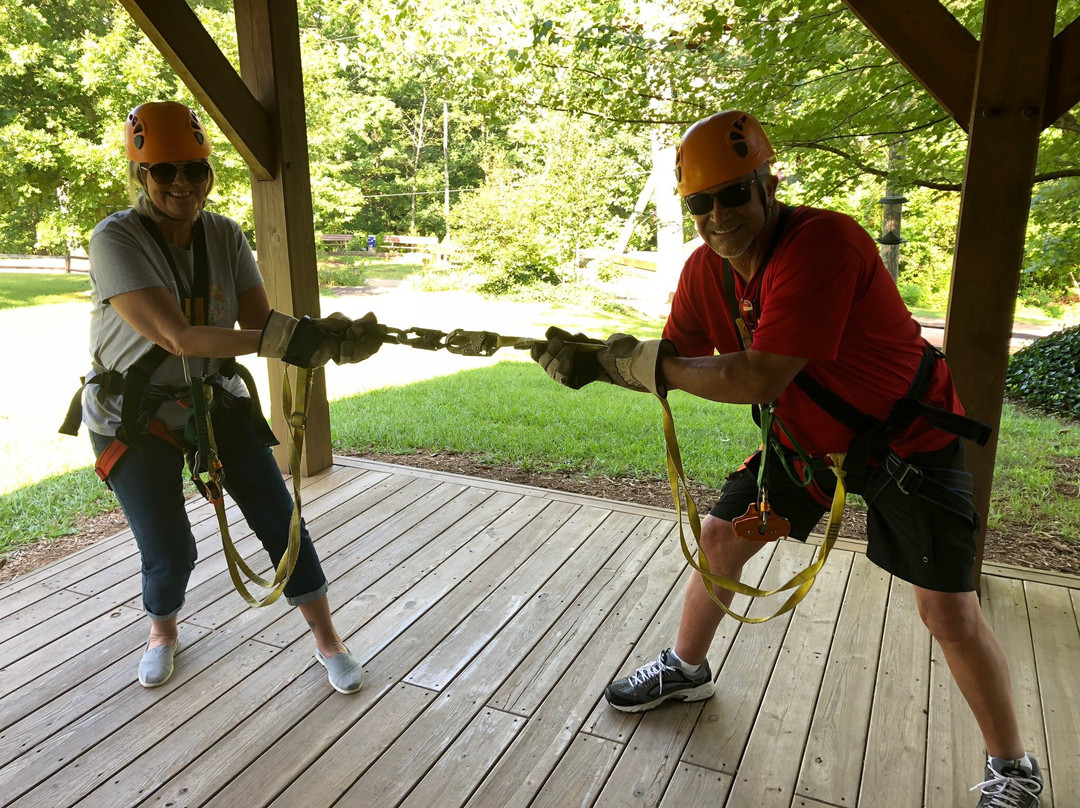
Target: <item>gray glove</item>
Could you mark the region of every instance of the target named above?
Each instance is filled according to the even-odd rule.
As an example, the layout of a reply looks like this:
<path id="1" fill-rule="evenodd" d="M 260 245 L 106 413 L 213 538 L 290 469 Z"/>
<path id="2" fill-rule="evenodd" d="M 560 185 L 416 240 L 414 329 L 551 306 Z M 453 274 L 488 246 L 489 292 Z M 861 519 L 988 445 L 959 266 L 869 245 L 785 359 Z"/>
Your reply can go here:
<path id="1" fill-rule="evenodd" d="M 376 317 L 372 311 L 358 319 L 351 322 L 343 335 L 337 354 L 333 357 L 336 364 L 347 364 L 360 362 L 368 358 L 378 351 L 387 335 L 387 328 L 377 322 Z M 330 315 L 333 317 L 341 315 Z"/>
<path id="2" fill-rule="evenodd" d="M 608 381 L 598 360 L 598 350 L 578 347 L 582 344 L 605 345 L 603 341 L 589 338 L 580 333 L 573 335 L 566 331 L 553 326 L 548 328 L 545 335 L 547 339 L 534 344 L 530 351 L 531 357 L 556 381 L 572 389 L 578 389 L 587 384 L 599 380 Z"/>
<path id="3" fill-rule="evenodd" d="M 667 397 L 667 389 L 663 379 L 661 364 L 664 357 L 678 355 L 677 348 L 672 341 L 665 339 L 641 341 L 628 334 L 613 334 L 606 340 L 606 348 L 598 352 L 597 358 L 608 381 L 619 386 L 638 391 L 647 391 L 661 397 Z"/>
<path id="4" fill-rule="evenodd" d="M 272 309 L 263 330 L 258 351 L 258 356 L 282 359 L 286 363 L 305 368 L 316 368 L 325 365 L 330 359 L 338 357 L 344 336 L 352 324 L 351 320 L 341 313 L 335 313 L 325 318 L 313 319 L 307 316 L 298 319 Z"/>

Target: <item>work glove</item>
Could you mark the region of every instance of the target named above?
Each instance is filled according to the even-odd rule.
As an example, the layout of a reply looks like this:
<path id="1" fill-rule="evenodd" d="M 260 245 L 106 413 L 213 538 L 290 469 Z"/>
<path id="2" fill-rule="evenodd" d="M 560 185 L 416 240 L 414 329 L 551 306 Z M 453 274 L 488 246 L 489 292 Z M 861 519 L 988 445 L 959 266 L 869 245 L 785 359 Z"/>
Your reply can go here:
<path id="1" fill-rule="evenodd" d="M 538 341 L 530 350 L 531 357 L 556 381 L 563 385 L 576 390 L 587 384 L 601 379 L 604 374 L 599 362 L 597 349 L 583 348 L 581 344 L 604 345 L 603 341 L 589 338 L 580 333 L 573 335 L 562 329 L 552 326 L 546 330 L 546 341 Z"/>
<path id="2" fill-rule="evenodd" d="M 336 364 L 348 364 L 360 362 L 368 358 L 378 351 L 387 335 L 387 328 L 377 322 L 376 317 L 373 312 L 369 312 L 359 319 L 352 321 L 344 334 L 337 354 L 333 357 Z"/>
<path id="3" fill-rule="evenodd" d="M 665 339 L 640 341 L 629 334 L 613 334 L 606 340 L 606 347 L 598 352 L 597 359 L 608 381 L 619 386 L 638 391 L 647 391 L 661 397 L 667 397 L 667 388 L 663 379 L 661 363 L 666 356 L 678 356 L 677 348 L 672 341 Z"/>
<path id="4" fill-rule="evenodd" d="M 325 318 L 313 319 L 307 316 L 298 319 L 272 309 L 263 330 L 258 351 L 258 356 L 281 359 L 286 363 L 305 368 L 316 368 L 339 356 L 343 340 L 353 322 L 343 314 L 335 313 Z"/>

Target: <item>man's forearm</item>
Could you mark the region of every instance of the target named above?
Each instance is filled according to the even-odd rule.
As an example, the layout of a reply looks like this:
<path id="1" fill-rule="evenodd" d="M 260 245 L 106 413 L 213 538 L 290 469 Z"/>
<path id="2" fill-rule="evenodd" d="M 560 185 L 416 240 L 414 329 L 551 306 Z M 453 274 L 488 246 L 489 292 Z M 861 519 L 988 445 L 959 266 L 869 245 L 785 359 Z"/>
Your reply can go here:
<path id="1" fill-rule="evenodd" d="M 699 397 L 720 402 L 740 404 L 763 404 L 775 400 L 804 365 L 806 360 L 752 352 L 738 352 L 706 357 L 668 357 L 663 360 L 662 369 L 664 379 L 669 389 L 679 389 Z"/>

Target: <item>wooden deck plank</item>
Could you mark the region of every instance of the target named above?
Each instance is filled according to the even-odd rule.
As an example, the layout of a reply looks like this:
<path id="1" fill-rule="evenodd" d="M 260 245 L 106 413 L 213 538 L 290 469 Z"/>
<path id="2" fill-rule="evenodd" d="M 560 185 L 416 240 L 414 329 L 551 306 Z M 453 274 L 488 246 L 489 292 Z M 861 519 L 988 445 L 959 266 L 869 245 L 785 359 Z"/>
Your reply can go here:
<path id="1" fill-rule="evenodd" d="M 0 775 L 0 792 L 21 797 L 9 804 L 14 808 L 71 805 L 110 778 L 130 759 L 169 734 L 173 728 L 193 719 L 223 691 L 241 681 L 273 656 L 274 648 L 250 641 L 230 651 L 214 668 L 214 688 L 206 688 L 198 681 L 170 684 L 171 693 L 164 696 L 133 683 L 126 689 L 125 710 L 93 711 L 8 765 Z M 73 776 L 64 766 L 78 757 L 79 776 Z M 182 690 L 182 697 L 168 698 Z"/>
<path id="2" fill-rule="evenodd" d="M 530 808 L 571 808 L 575 806 L 590 808 L 605 785 L 609 774 L 623 748 L 620 744 L 590 735 L 579 733 L 559 761 L 545 786 L 529 804 Z M 606 806 L 619 805 L 601 794 L 599 804 Z"/>
<path id="3" fill-rule="evenodd" d="M 3 728 L 0 738 L 0 742 L 6 742 L 0 750 L 0 765 L 4 764 L 21 734 L 18 723 L 29 718 L 28 727 L 36 723 L 38 712 L 47 715 L 68 699 L 63 697 L 72 692 L 80 693 L 80 700 L 97 688 L 100 677 L 112 675 L 109 670 L 114 663 L 141 648 L 146 640 L 146 627 L 136 621 L 87 649 L 81 654 L 44 671 L 29 683 L 0 698 L 0 724 Z M 105 699 L 115 691 L 106 691 Z"/>
<path id="4" fill-rule="evenodd" d="M 591 582 L 597 552 L 606 558 L 613 543 L 607 531 L 607 520 L 591 534 L 586 545 L 555 572 L 537 595 L 533 597 L 454 680 L 416 722 L 353 787 L 346 796 L 355 803 L 380 801 L 393 804 L 411 788 L 495 693 L 503 681 L 525 659 L 541 638 L 566 612 Z M 610 529 L 619 537 L 625 536 L 624 527 L 616 522 Z M 507 758 L 505 754 L 493 772 L 497 773 Z M 520 734 L 511 749 L 518 748 L 522 739 Z M 624 578 L 632 578 L 632 569 L 628 569 Z M 484 792 L 483 784 L 477 794 Z"/>
<path id="5" fill-rule="evenodd" d="M 1080 757 L 1077 753 L 1078 729 L 1080 722 L 1080 633 L 1075 605 L 1068 590 L 1039 583 L 1025 584 L 1047 742 L 1047 764 L 1043 767 L 1052 783 L 1054 803 L 1062 808 L 1080 805 Z"/>
<path id="6" fill-rule="evenodd" d="M 360 521 L 349 530 L 335 531 L 316 540 L 315 545 L 334 598 L 342 595 L 336 582 L 348 569 L 387 548 L 401 555 L 404 551 L 392 548 L 394 541 L 422 519 L 436 511 L 464 490 L 460 488 L 438 487 L 427 490 L 418 498 L 412 499 L 417 491 L 406 486 L 363 511 L 364 517 L 371 520 L 372 528 L 364 530 Z M 185 620 L 209 628 L 216 628 L 236 618 L 245 608 L 242 601 L 238 603 L 232 595 L 233 586 L 226 570 L 221 569 L 190 593 L 204 604 Z M 269 562 L 263 552 L 247 557 L 256 571 L 269 571 Z"/>
<path id="7" fill-rule="evenodd" d="M 442 690 L 454 678 L 542 587 L 547 578 L 584 544 L 608 515 L 597 509 L 580 509 L 556 529 L 545 542 L 543 555 L 532 554 L 521 563 L 503 583 L 466 616 L 450 635 L 408 673 L 405 682 L 435 690 Z"/>
<path id="8" fill-rule="evenodd" d="M 524 723 L 523 718 L 489 708 L 483 710 L 430 769 L 425 777 L 401 804 L 401 808 L 450 808 L 463 805 L 498 758 L 519 732 Z"/>
<path id="9" fill-rule="evenodd" d="M 891 587 L 870 722 L 859 803 L 882 808 L 918 808 L 922 803 L 925 770 L 929 689 L 930 635 L 918 616 L 913 586 L 893 577 Z"/>
<path id="10" fill-rule="evenodd" d="M 510 574 L 517 535 L 506 540 L 504 548 L 485 561 L 475 576 L 459 585 L 439 603 L 441 608 L 428 610 L 410 630 L 400 635 L 367 666 L 364 689 L 358 695 L 346 700 L 348 709 L 370 705 L 395 686 L 422 657 L 433 649 L 489 590 L 485 580 L 489 577 L 497 583 L 499 578 Z M 326 702 L 306 717 L 283 738 L 241 771 L 213 800 L 211 804 L 231 807 L 239 800 L 265 805 L 286 787 L 343 734 L 351 722 L 341 723 L 321 714 Z M 577 508 L 544 503 L 543 511 L 519 531 L 526 548 L 558 529 Z M 362 629 L 349 640 L 365 648 L 364 633 Z M 305 741 L 299 745 L 293 741 L 298 737 Z"/>
<path id="11" fill-rule="evenodd" d="M 683 570 L 676 560 L 682 556 L 665 523 L 661 523 L 656 533 L 664 540 L 659 547 L 639 544 L 605 589 L 620 593 L 590 636 L 580 632 L 581 639 L 587 641 L 538 707 L 531 720 L 474 795 L 469 804 L 478 806 L 497 805 L 528 805 L 548 779 L 601 696 L 602 691 L 624 658 L 624 648 L 629 638 L 640 635 L 640 623 L 651 621 Z M 526 691 L 512 703 L 518 707 L 526 707 L 535 698 Z M 625 571 L 633 573 L 630 582 L 624 582 Z M 598 574 L 607 572 L 607 564 Z M 634 569 L 644 562 L 638 573 Z"/>
<path id="12" fill-rule="evenodd" d="M 861 778 L 891 576 L 867 560 L 864 554 L 856 554 L 833 640 L 807 743 L 797 789 L 798 796 L 844 806 L 856 806 Z"/>
<path id="13" fill-rule="evenodd" d="M 673 776 L 665 792 L 659 808 L 684 808 L 695 805 L 719 806 L 725 804 L 729 793 L 733 778 L 729 775 L 686 763 L 680 763 Z"/>
<path id="14" fill-rule="evenodd" d="M 37 708 L 27 713 L 0 736 L 0 766 L 6 766 L 21 755 L 42 755 L 49 749 L 49 740 L 73 724 L 86 718 L 96 710 L 104 708 L 133 684 L 136 677 L 138 653 L 132 653 L 133 648 L 140 650 L 145 642 L 146 628 L 136 624 L 115 635 L 127 637 L 127 653 L 96 672 L 84 681 L 72 684 L 61 698 L 54 698 L 39 702 Z M 192 643 L 206 635 L 205 631 L 198 633 L 189 633 L 185 639 Z M 24 689 L 31 691 L 36 690 L 36 682 Z M 20 766 L 29 765 L 21 761 Z"/>
<path id="15" fill-rule="evenodd" d="M 649 562 L 671 529 L 670 524 L 653 519 L 643 520 L 635 514 L 610 514 L 604 525 L 614 529 L 609 555 L 593 555 L 595 570 L 584 570 L 592 578 L 571 605 L 490 700 L 491 706 L 525 716 L 533 714 L 589 643 L 597 625 L 603 621 L 611 607 L 639 574 L 670 576 L 669 588 L 678 574 L 673 554 L 665 555 L 667 566 L 659 567 Z M 651 619 L 652 614 L 645 614 L 644 620 Z"/>
<path id="16" fill-rule="evenodd" d="M 44 595 L 26 606 L 12 613 L 3 613 L 3 619 L 0 623 L 0 650 L 6 641 L 17 639 L 19 645 L 23 645 L 26 639 L 19 636 L 25 632 L 29 632 L 40 624 L 56 616 L 64 613 L 86 599 L 86 596 L 69 590 L 53 590 L 42 588 Z"/>
<path id="17" fill-rule="evenodd" d="M 828 563 L 819 573 L 812 590 L 794 611 L 777 663 L 773 670 L 729 797 L 731 806 L 752 805 L 761 808 L 788 808 L 795 796 L 800 767 L 838 616 L 840 611 L 852 564 L 852 553 L 838 552 L 831 555 Z"/>
<path id="18" fill-rule="evenodd" d="M 222 785 L 246 769 L 250 761 L 270 745 L 298 719 L 306 721 L 311 711 L 315 710 L 318 725 L 324 733 L 328 727 L 336 727 L 335 738 L 341 736 L 363 711 L 352 714 L 353 708 L 370 706 L 369 697 L 374 693 L 370 680 L 372 672 L 368 671 L 369 681 L 361 696 L 342 700 L 336 697 L 329 705 L 321 704 L 329 695 L 321 670 L 315 667 L 318 675 L 311 679 L 316 685 L 290 695 L 284 706 L 262 708 L 241 725 L 233 739 L 222 742 L 226 748 L 240 750 L 232 755 L 205 756 L 172 782 L 150 804 L 160 804 L 178 800 L 195 804 L 200 795 L 210 796 Z M 504 546 L 510 532 L 517 532 L 522 524 L 531 522 L 533 517 L 546 503 L 539 500 L 531 500 L 503 511 L 502 516 L 482 533 Z M 430 575 L 398 599 L 430 606 L 440 598 L 441 590 L 429 581 Z M 480 546 L 470 550 L 475 563 L 493 567 L 491 574 L 498 575 L 498 567 L 485 561 L 498 557 L 498 553 L 487 555 Z M 371 650 L 370 642 L 360 643 L 354 634 L 354 645 Z M 315 749 L 321 748 L 318 739 L 312 738 L 310 744 Z M 516 495 L 509 495 L 508 499 L 517 500 Z M 323 717 L 324 708 L 331 712 Z M 345 720 L 345 714 L 350 715 L 352 720 Z"/>
<path id="19" fill-rule="evenodd" d="M 982 582 L 982 606 L 988 622 L 1001 642 L 1009 661 L 1014 704 L 1025 749 L 1036 755 L 1041 765 L 1047 760 L 1045 723 L 1043 717 L 1039 683 L 1024 583 L 1018 579 L 984 575 Z M 980 742 L 978 764 L 970 776 L 976 776 L 982 769 L 985 752 Z M 1053 798 L 1049 790 L 1043 796 L 1041 808 L 1052 808 Z M 969 787 L 978 780 L 969 782 Z"/>
<path id="20" fill-rule="evenodd" d="M 924 808 L 952 808 L 970 801 L 969 789 L 981 779 L 979 775 L 985 762 L 984 744 L 977 724 L 950 671 L 940 645 L 934 640 L 931 646 L 930 669 L 930 698 L 926 746 L 927 756 Z"/>
<path id="21" fill-rule="evenodd" d="M 645 715 L 628 743 L 617 747 L 621 754 L 600 795 L 600 804 L 607 806 L 658 806 L 677 768 L 684 748 L 703 709 L 703 702 L 671 704 Z"/>
<path id="22" fill-rule="evenodd" d="M 65 663 L 114 633 L 133 623 L 143 620 L 144 614 L 127 608 L 119 608 L 86 623 L 52 642 L 12 662 L 0 670 L 0 696 L 4 696 L 35 680 L 45 671 Z"/>
<path id="23" fill-rule="evenodd" d="M 715 673 L 719 687 L 712 699 L 706 702 L 701 716 L 683 754 L 683 761 L 733 775 L 737 773 L 765 689 L 778 658 L 792 615 L 791 611 L 765 623 L 746 627 L 753 630 L 740 630 L 722 666 Z M 815 548 L 792 542 L 777 542 L 763 578 L 763 587 L 771 589 L 784 583 L 810 563 Z M 753 600 L 748 613 L 752 616 L 766 616 L 773 613 L 784 599 L 774 598 Z"/>
<path id="24" fill-rule="evenodd" d="M 176 728 L 159 739 L 144 730 L 136 736 L 134 723 L 109 739 L 86 756 L 89 762 L 106 760 L 123 744 L 146 750 L 140 754 L 136 750 L 134 760 L 105 778 L 101 784 L 74 804 L 86 808 L 109 806 L 132 805 L 155 790 L 225 736 L 237 722 L 242 721 L 260 705 L 270 700 L 291 681 L 308 670 L 313 670 L 311 652 L 307 643 L 297 643 L 278 654 L 258 643 L 249 643 L 254 653 L 252 670 L 241 680 L 227 689 L 222 689 L 216 680 L 211 690 L 217 694 L 213 701 L 191 717 L 169 724 L 166 719 L 159 722 L 154 714 L 159 711 L 159 704 L 144 717 L 156 727 L 161 723 Z M 216 676 L 220 671 L 211 669 L 204 676 Z"/>
<path id="25" fill-rule="evenodd" d="M 978 769 L 977 729 L 914 608 L 911 588 L 869 565 L 859 544 L 844 544 L 805 603 L 785 618 L 753 627 L 724 620 L 709 655 L 719 679 L 716 698 L 633 716 L 612 711 L 601 698 L 606 683 L 653 657 L 675 637 L 689 571 L 680 555 L 670 511 L 350 458 L 305 487 L 305 513 L 329 578 L 336 624 L 368 670 L 364 690 L 348 698 L 329 689 L 299 613 L 282 605 L 252 611 L 230 590 L 209 505 L 189 503 L 204 553 L 181 625 L 182 648 L 172 682 L 153 691 L 138 687 L 134 674 L 147 629 L 139 605 L 136 549 L 127 530 L 0 591 L 0 806 L 188 808 L 273 804 L 317 808 L 369 806 L 681 806 L 840 808 L 967 805 Z M 1025 746 L 1039 756 L 1049 779 L 1042 806 L 1079 804 L 1075 748 L 1080 660 L 1080 579 L 985 568 L 982 606 L 1008 653 Z M 812 548 L 786 541 L 747 564 L 746 581 L 778 582 L 808 562 Z M 257 540 L 238 522 L 235 534 L 252 559 L 267 564 Z"/>
<path id="26" fill-rule="evenodd" d="M 337 805 L 346 806 L 352 804 L 347 798 L 340 799 L 348 785 L 374 761 L 430 703 L 436 694 L 430 691 L 403 683 L 397 685 L 386 698 L 382 699 L 362 718 L 350 727 L 342 737 L 342 742 L 323 755 L 334 759 L 335 765 L 318 768 L 318 775 L 311 775 L 314 769 L 309 769 L 292 783 L 281 795 L 270 804 L 278 808 L 310 808 L 315 805 L 322 806 Z M 209 805 L 227 805 L 214 799 Z"/>

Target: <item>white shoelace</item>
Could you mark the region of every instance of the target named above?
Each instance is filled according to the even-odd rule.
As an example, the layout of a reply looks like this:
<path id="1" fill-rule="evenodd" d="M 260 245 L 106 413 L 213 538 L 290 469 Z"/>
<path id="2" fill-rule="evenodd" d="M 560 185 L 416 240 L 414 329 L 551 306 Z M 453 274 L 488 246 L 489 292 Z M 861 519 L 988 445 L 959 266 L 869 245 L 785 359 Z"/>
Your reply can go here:
<path id="1" fill-rule="evenodd" d="M 675 668 L 663 662 L 663 653 L 657 659 L 638 669 L 630 678 L 630 684 L 635 687 L 644 684 L 654 677 L 658 678 L 661 693 L 663 688 L 663 675 L 665 671 L 670 671 L 674 672 Z"/>
<path id="2" fill-rule="evenodd" d="M 1039 804 L 1038 796 L 1040 788 L 1040 782 L 1033 778 L 1018 776 L 1007 776 L 994 771 L 994 776 L 987 780 L 974 786 L 970 791 L 980 789 L 982 794 L 993 795 L 989 804 L 990 808 L 1019 808 L 1023 805 L 1021 801 L 1035 797 L 1036 801 L 1035 805 Z"/>

